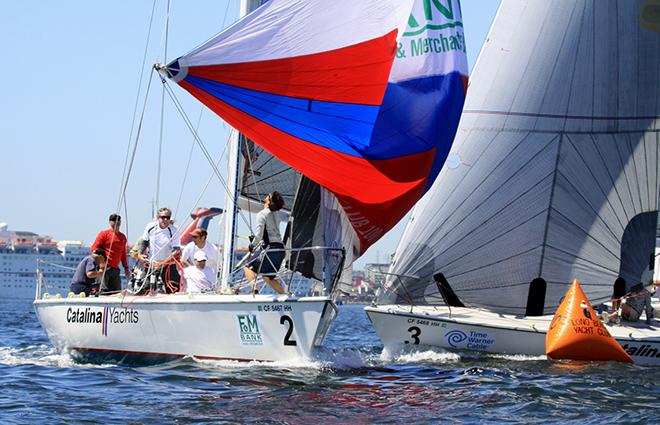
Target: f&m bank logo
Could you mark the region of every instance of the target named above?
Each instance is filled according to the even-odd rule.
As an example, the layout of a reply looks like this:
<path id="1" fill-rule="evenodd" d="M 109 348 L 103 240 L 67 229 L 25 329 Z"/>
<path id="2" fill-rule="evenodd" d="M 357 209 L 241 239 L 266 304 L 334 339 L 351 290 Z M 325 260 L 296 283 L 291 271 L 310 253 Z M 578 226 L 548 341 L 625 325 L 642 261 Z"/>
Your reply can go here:
<path id="1" fill-rule="evenodd" d="M 259 328 L 256 316 L 254 315 L 237 315 L 239 330 L 240 341 L 241 345 L 254 346 L 259 346 L 263 345 L 262 335 Z"/>

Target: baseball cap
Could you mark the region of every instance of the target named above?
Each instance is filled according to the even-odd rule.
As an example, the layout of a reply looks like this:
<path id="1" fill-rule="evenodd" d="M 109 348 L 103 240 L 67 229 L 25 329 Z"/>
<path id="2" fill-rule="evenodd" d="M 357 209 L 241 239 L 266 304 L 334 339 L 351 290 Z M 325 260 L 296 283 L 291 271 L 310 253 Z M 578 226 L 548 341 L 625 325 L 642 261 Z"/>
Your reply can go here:
<path id="1" fill-rule="evenodd" d="M 120 215 L 116 213 L 112 213 L 109 217 L 109 221 L 114 221 L 121 220 L 121 216 Z"/>
<path id="2" fill-rule="evenodd" d="M 193 255 L 194 260 L 199 261 L 205 261 L 207 260 L 207 256 L 205 252 L 203 251 L 198 251 Z"/>
<path id="3" fill-rule="evenodd" d="M 100 256 L 106 257 L 105 251 L 104 248 L 97 248 L 93 250 L 93 254 L 98 255 L 102 255 Z"/>

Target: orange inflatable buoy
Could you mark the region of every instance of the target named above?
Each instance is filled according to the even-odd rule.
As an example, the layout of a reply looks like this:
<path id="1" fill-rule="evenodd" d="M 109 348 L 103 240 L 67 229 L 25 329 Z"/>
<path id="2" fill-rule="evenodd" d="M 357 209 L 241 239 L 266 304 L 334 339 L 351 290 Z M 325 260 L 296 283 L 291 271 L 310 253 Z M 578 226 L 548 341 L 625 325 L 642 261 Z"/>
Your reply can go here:
<path id="1" fill-rule="evenodd" d="M 616 361 L 633 363 L 633 359 L 626 353 L 620 345 L 610 334 L 594 311 L 576 279 L 568 290 L 564 299 L 558 308 L 548 330 L 546 337 L 546 354 L 549 359 L 564 359 L 594 361 Z"/>

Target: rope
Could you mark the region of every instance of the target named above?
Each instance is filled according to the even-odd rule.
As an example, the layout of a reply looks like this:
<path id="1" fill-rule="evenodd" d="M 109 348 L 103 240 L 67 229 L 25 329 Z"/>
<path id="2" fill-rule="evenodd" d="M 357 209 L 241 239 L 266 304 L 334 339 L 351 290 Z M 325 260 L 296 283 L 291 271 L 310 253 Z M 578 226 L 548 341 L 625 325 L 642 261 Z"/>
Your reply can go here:
<path id="1" fill-rule="evenodd" d="M 622 301 L 628 299 L 648 296 L 653 294 L 645 288 L 643 291 L 639 291 L 634 293 L 630 293 L 623 296 L 619 298 L 611 298 L 611 301 Z M 647 292 L 645 293 L 640 293 L 642 292 Z"/>

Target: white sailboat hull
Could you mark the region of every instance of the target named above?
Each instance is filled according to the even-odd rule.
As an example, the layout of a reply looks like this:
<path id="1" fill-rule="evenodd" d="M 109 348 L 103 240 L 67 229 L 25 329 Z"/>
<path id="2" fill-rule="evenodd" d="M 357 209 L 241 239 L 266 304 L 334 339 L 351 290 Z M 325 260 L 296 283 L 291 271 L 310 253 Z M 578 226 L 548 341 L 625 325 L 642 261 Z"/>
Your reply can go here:
<path id="1" fill-rule="evenodd" d="M 375 307 L 366 307 L 365 310 L 384 346 L 389 352 L 397 352 L 410 345 L 419 345 L 449 349 L 479 351 L 493 353 L 545 356 L 545 338 L 552 316 L 529 317 L 520 317 L 499 314 L 471 308 L 451 308 L 451 312 L 447 307 L 414 307 L 398 305 L 384 305 Z M 643 322 L 625 326 L 606 326 L 610 333 L 632 357 L 637 364 L 660 366 L 660 328 L 647 326 Z"/>
<path id="2" fill-rule="evenodd" d="M 315 346 L 320 344 L 336 312 L 336 307 L 329 297 L 311 297 L 299 298 L 263 295 L 182 295 L 171 295 L 81 298 L 77 297 L 64 299 L 52 298 L 35 300 L 34 305 L 39 321 L 53 344 L 61 351 L 69 351 L 75 356 L 132 363 L 155 363 L 190 356 L 201 359 L 252 361 L 282 361 L 297 358 L 310 358 Z"/>

